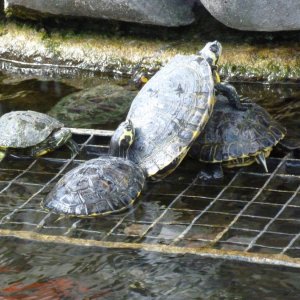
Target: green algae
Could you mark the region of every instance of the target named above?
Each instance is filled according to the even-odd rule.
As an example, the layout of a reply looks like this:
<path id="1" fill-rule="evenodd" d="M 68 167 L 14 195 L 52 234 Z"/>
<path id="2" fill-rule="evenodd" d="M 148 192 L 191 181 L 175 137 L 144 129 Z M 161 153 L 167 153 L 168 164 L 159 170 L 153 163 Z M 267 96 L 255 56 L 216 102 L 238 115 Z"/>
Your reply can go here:
<path id="1" fill-rule="evenodd" d="M 196 53 L 208 40 L 218 39 L 223 43 L 224 53 L 220 62 L 220 73 L 223 79 L 230 80 L 264 81 L 268 82 L 287 81 L 300 81 L 300 39 L 296 33 L 286 33 L 280 37 L 277 33 L 273 34 L 267 33 L 263 34 L 239 32 L 229 29 L 210 19 L 206 21 L 202 20 L 195 25 L 177 29 L 167 29 L 159 27 L 104 21 L 96 25 L 94 22 L 84 20 L 78 21 L 71 20 L 66 23 L 57 20 L 50 23 L 33 23 L 13 20 L 0 23 L 0 58 L 9 60 L 25 62 L 34 71 L 36 65 L 51 64 L 58 74 L 64 67 L 70 70 L 87 70 L 93 72 L 110 73 L 122 75 L 131 75 L 137 71 L 152 74 L 177 53 L 186 54 Z M 208 21 L 213 23 L 208 30 Z"/>

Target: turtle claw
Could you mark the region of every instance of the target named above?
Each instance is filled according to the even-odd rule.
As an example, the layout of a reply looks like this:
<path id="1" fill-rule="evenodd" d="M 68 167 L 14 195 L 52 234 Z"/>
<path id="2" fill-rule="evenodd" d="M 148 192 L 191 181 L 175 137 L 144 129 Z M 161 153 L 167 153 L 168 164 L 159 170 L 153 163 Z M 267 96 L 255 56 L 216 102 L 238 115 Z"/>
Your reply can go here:
<path id="1" fill-rule="evenodd" d="M 256 160 L 258 164 L 262 165 L 266 173 L 268 173 L 268 171 L 265 155 L 262 153 L 260 153 L 260 154 L 256 156 Z"/>

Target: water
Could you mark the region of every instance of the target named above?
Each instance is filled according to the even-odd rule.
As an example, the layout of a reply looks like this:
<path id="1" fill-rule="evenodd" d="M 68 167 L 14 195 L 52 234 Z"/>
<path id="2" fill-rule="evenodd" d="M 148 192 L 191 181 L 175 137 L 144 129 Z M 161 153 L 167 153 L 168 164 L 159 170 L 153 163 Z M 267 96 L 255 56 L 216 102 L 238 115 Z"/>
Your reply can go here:
<path id="1" fill-rule="evenodd" d="M 0 241 L 0 299 L 173 299 L 254 299 L 258 297 L 265 299 L 298 299 L 300 290 L 299 284 L 300 270 L 280 267 L 264 266 L 197 257 L 192 255 L 176 255 L 142 251 L 122 250 L 107 250 L 99 248 L 89 248 L 28 242 L 3 237 Z"/>
<path id="2" fill-rule="evenodd" d="M 190 254 L 181 255 L 132 250 L 119 250 L 48 243 L 31 242 L 7 237 L 0 237 L 0 299 L 250 299 L 259 297 L 263 299 L 298 299 L 300 290 L 299 284 L 300 274 L 299 269 L 275 266 L 259 265 L 226 260 L 205 258 Z M 12 77 L 0 73 L 0 112 L 4 113 L 12 110 L 29 109 L 47 113 L 64 95 L 110 80 L 106 78 L 68 79 L 53 79 Z M 257 83 L 235 83 L 240 94 L 251 98 L 264 107 L 276 118 L 288 128 L 290 138 L 300 138 L 299 126 L 300 108 L 300 84 L 265 85 Z M 138 209 L 129 218 L 132 222 L 125 223 L 124 228 L 119 228 L 119 234 L 138 234 L 143 229 L 143 224 L 137 226 L 134 222 L 140 218 L 146 223 L 155 218 L 158 211 L 170 204 L 170 196 L 151 196 L 162 194 L 175 194 L 185 188 L 196 173 L 187 161 L 179 172 L 170 177 L 170 181 L 176 181 L 175 185 L 165 182 L 148 184 L 146 191 Z M 169 210 L 162 221 L 168 225 L 162 228 L 158 226 L 150 234 L 161 239 L 176 236 L 178 230 L 193 219 L 195 211 L 204 209 L 209 202 L 233 177 L 234 172 L 230 171 L 219 186 L 214 184 L 210 187 L 199 185 L 192 188 L 181 200 L 177 201 L 173 211 Z M 264 191 L 253 205 L 247 209 L 249 214 L 254 213 L 262 217 L 255 223 L 253 218 L 245 217 L 241 218 L 239 227 L 247 226 L 259 230 L 265 226 L 269 217 L 273 217 L 278 211 L 278 207 L 263 208 L 262 202 L 268 204 L 275 199 L 278 205 L 284 204 L 299 185 L 298 178 L 288 182 L 283 175 L 296 173 L 300 168 L 287 162 L 271 184 L 277 188 L 291 188 L 284 192 Z M 227 225 L 230 220 L 229 216 L 213 213 L 220 210 L 229 213 L 235 213 L 244 208 L 244 202 L 228 203 L 219 201 L 198 223 L 195 230 L 189 231 L 189 238 L 200 236 L 208 237 L 218 233 L 219 227 L 208 230 L 203 224 Z M 232 187 L 223 194 L 224 198 L 245 200 L 250 199 L 255 191 L 251 188 L 260 188 L 267 178 L 263 174 L 259 177 L 241 173 L 235 180 L 235 185 L 244 187 L 242 194 L 240 188 Z M 1 168 L 12 167 L 9 171 L 1 172 L 1 184 L 13 178 L 31 162 L 29 161 L 16 161 L 2 164 Z M 82 228 L 110 229 L 119 220 L 113 217 L 83 221 Z M 20 185 L 16 184 L 9 189 L 14 192 L 16 202 L 31 194 L 33 185 L 24 190 L 20 189 Z M 1 197 L 0 215 L 5 215 L 4 209 L 12 209 L 20 204 L 7 199 L 8 194 Z M 53 163 L 40 161 L 35 167 L 40 171 L 50 171 L 58 167 Z M 34 222 L 34 214 L 31 220 L 28 212 L 18 215 L 19 220 Z M 286 210 L 286 218 L 295 219 L 296 207 Z M 38 183 L 49 180 L 49 174 L 34 178 Z M 190 200 L 200 194 L 204 197 L 201 205 Z M 84 231 L 79 227 L 72 237 L 84 237 Z M 292 234 L 296 227 L 285 224 L 285 231 Z M 278 163 L 275 158 L 269 165 L 271 172 L 277 167 Z M 275 236 L 269 237 L 275 245 L 284 241 Z M 57 226 L 72 222 L 65 219 L 53 222 Z M 232 229 L 227 238 L 232 240 L 235 234 Z M 273 224 L 273 231 L 278 231 L 279 222 Z M 189 214 L 183 214 L 180 209 L 189 209 Z M 295 197 L 293 203 L 299 206 L 299 198 Z M 18 229 L 26 230 L 26 225 L 20 225 Z M 171 226 L 174 220 L 178 223 L 177 227 Z M 90 240 L 98 237 L 89 235 Z M 23 181 L 30 180 L 24 177 Z"/>

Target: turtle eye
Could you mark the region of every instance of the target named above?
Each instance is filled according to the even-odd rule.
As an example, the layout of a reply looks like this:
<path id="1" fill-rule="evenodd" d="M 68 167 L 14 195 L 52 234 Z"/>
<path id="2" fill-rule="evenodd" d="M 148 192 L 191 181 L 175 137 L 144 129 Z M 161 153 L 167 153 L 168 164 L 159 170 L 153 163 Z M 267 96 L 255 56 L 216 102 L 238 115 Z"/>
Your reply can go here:
<path id="1" fill-rule="evenodd" d="M 217 45 L 215 44 L 214 44 L 210 46 L 210 51 L 216 54 L 217 54 L 219 49 Z"/>

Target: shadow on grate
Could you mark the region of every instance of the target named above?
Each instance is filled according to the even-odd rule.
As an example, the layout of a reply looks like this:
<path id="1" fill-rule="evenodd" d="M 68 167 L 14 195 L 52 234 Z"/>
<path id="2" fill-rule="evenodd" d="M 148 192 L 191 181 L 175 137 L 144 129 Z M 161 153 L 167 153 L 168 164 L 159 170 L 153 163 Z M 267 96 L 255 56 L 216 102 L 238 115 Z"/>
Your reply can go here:
<path id="1" fill-rule="evenodd" d="M 156 251 L 174 251 L 208 253 L 221 256 L 228 255 L 236 259 L 242 258 L 257 257 L 263 262 L 267 259 L 283 263 L 291 262 L 300 267 L 300 159 L 294 158 L 291 154 L 281 157 L 272 157 L 268 159 L 269 173 L 264 173 L 259 165 L 225 171 L 224 179 L 205 183 L 198 178 L 199 163 L 187 158 L 172 175 L 159 182 L 148 181 L 141 197 L 131 209 L 121 214 L 95 218 L 73 218 L 62 217 L 45 211 L 41 208 L 40 203 L 60 177 L 68 171 L 86 160 L 107 154 L 111 132 L 98 130 L 86 130 L 74 129 L 74 138 L 80 145 L 81 153 L 73 157 L 65 147 L 36 160 L 7 159 L 0 164 L 0 235 L 14 235 L 25 238 L 37 238 L 48 241 L 50 237 L 63 238 L 63 242 L 82 243 L 99 242 L 98 246 L 121 247 L 132 247 L 151 250 L 151 245 L 157 245 Z M 24 231 L 33 235 L 24 235 Z"/>

